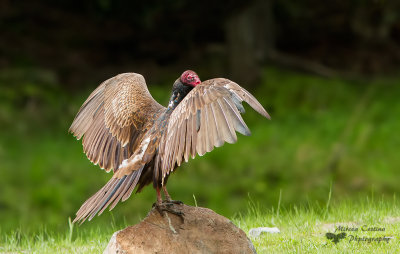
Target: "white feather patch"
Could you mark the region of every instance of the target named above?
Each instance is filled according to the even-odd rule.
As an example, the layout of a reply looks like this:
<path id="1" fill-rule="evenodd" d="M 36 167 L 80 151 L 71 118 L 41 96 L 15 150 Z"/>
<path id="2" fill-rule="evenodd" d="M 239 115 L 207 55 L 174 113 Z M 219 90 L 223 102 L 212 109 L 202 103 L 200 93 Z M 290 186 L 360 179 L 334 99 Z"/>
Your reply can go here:
<path id="1" fill-rule="evenodd" d="M 120 169 L 134 164 L 142 160 L 144 154 L 150 142 L 150 137 L 148 137 L 144 140 L 143 140 L 141 144 L 139 149 L 140 153 L 136 154 L 128 159 L 123 160 L 121 165 L 119 167 Z"/>

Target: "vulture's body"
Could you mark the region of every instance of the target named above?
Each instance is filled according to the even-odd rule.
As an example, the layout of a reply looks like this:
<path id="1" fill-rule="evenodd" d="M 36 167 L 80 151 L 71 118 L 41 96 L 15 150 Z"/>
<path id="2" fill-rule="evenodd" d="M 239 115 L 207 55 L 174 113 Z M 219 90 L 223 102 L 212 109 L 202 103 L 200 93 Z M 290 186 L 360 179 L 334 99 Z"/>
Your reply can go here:
<path id="1" fill-rule="evenodd" d="M 245 112 L 241 102 L 245 101 L 253 108 L 262 115 L 269 118 L 268 114 L 258 101 L 248 92 L 232 81 L 220 78 L 208 80 L 201 83 L 197 75 L 191 71 L 186 71 L 174 84 L 171 98 L 167 107 L 162 106 L 154 100 L 148 90 L 143 76 L 135 73 L 126 73 L 118 75 L 104 82 L 89 96 L 80 109 L 71 126 L 70 130 L 78 140 L 83 137 L 83 150 L 91 161 L 107 171 L 113 170 L 114 174 L 108 183 L 84 203 L 78 212 L 74 221 L 83 221 L 92 219 L 96 214 L 101 214 L 109 205 L 111 210 L 120 201 L 126 200 L 137 186 L 137 193 L 145 186 L 152 183 L 157 192 L 157 205 L 162 203 L 160 189 L 164 191 L 166 198 L 171 200 L 165 187 L 169 174 L 184 161 L 188 161 L 189 157 L 194 158 L 196 154 L 202 155 L 216 147 L 222 146 L 224 142 L 233 143 L 237 140 L 236 131 L 246 135 L 251 133 L 239 114 Z"/>

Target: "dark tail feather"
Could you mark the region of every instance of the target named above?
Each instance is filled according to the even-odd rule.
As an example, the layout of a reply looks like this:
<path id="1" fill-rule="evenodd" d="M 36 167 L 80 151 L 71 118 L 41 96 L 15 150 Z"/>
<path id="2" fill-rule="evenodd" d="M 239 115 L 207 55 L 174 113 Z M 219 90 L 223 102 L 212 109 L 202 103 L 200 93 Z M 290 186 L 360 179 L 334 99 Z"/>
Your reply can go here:
<path id="1" fill-rule="evenodd" d="M 87 218 L 90 221 L 98 212 L 99 216 L 112 202 L 110 209 L 111 211 L 120 200 L 125 201 L 131 194 L 133 190 L 136 186 L 142 173 L 143 168 L 142 166 L 139 170 L 133 171 L 130 175 L 126 175 L 119 179 L 115 178 L 111 178 L 108 183 L 104 186 L 96 193 L 86 201 L 84 203 L 81 207 L 76 214 L 76 217 L 73 222 L 80 222 L 81 225 Z"/>

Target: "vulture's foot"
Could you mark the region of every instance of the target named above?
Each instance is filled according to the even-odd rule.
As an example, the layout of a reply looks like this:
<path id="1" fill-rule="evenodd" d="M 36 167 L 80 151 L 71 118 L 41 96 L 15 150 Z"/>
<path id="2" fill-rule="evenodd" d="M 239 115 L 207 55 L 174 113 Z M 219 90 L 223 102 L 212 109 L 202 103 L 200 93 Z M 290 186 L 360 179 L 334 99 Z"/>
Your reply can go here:
<path id="1" fill-rule="evenodd" d="M 161 202 L 168 204 L 173 204 L 182 205 L 185 204 L 181 201 L 177 200 L 173 200 L 169 199 L 170 200 L 166 199 L 168 200 L 164 200 Z"/>
<path id="2" fill-rule="evenodd" d="M 180 205 L 184 203 L 180 201 L 171 200 L 169 201 L 165 200 L 161 202 L 163 203 L 155 203 L 154 202 L 153 207 L 155 207 L 160 214 L 160 215 L 164 216 L 166 211 L 167 212 L 173 214 L 180 217 L 182 220 L 183 222 L 184 220 L 184 213 L 178 210 L 173 207 L 175 204 L 179 204 Z"/>

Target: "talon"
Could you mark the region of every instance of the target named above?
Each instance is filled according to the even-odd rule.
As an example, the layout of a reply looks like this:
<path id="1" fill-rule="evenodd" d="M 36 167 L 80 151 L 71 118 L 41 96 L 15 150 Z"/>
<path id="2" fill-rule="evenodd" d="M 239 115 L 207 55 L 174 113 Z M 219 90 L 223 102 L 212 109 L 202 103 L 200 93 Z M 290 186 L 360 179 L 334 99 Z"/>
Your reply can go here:
<path id="1" fill-rule="evenodd" d="M 161 201 L 164 203 L 171 204 L 183 205 L 184 203 L 182 201 L 176 200 L 167 200 L 169 199 Z"/>
<path id="2" fill-rule="evenodd" d="M 164 217 L 166 211 L 177 216 L 179 216 L 184 222 L 184 213 L 180 211 L 174 209 L 173 206 L 175 203 L 167 201 L 164 201 L 160 204 L 155 203 L 154 202 L 153 207 L 155 207 L 160 214 L 160 215 Z"/>

